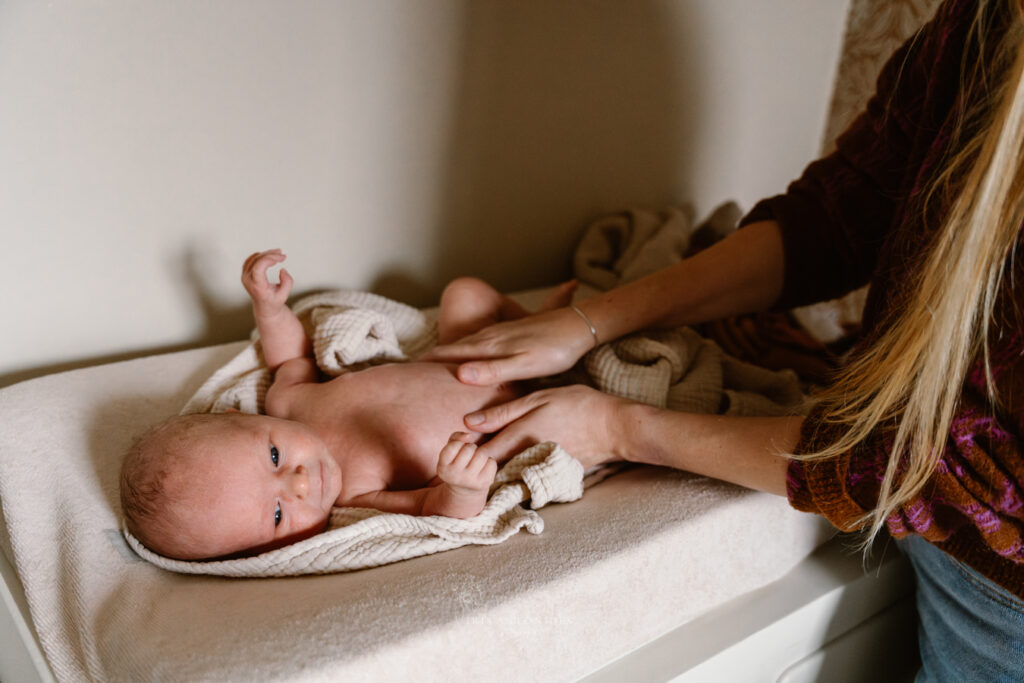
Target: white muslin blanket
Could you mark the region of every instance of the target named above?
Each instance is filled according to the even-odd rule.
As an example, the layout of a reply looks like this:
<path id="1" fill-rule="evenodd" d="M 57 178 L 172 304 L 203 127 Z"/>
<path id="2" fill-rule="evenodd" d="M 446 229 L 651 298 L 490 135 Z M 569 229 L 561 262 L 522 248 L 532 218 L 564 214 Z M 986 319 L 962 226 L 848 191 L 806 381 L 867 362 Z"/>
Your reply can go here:
<path id="1" fill-rule="evenodd" d="M 583 495 L 582 465 L 553 442 L 533 446 L 509 461 L 499 472 L 486 507 L 478 517 L 462 520 L 439 517 L 417 517 L 364 509 L 334 509 L 326 533 L 254 557 L 202 562 L 171 560 L 148 551 L 125 530 L 127 541 L 142 557 L 175 572 L 232 576 L 279 576 L 347 571 L 380 565 L 466 545 L 499 543 L 524 528 L 535 535 L 543 530 L 543 521 L 536 510 L 551 502 L 570 502 Z M 579 368 L 563 377 L 562 381 L 586 381 L 605 392 L 666 409 L 736 415 L 782 415 L 797 412 L 805 400 L 795 373 L 770 371 L 733 359 L 689 328 L 638 333 L 598 347 L 586 355 Z M 294 309 L 310 335 L 319 367 L 332 377 L 376 363 L 410 360 L 436 343 L 436 315 L 367 292 L 320 293 L 297 302 Z M 602 258 L 610 258 L 620 272 L 610 270 L 598 285 L 615 286 L 626 272 L 629 280 L 666 265 L 693 250 L 693 240 L 702 235 L 710 242 L 729 230 L 734 211 L 728 205 L 715 212 L 710 221 L 695 227 L 686 212 L 673 210 L 660 214 L 623 213 L 596 223 L 581 243 L 577 257 L 586 252 L 591 271 L 576 268 L 582 280 L 591 281 Z M 258 339 L 210 377 L 188 402 L 182 412 L 222 412 L 230 408 L 252 413 L 259 412 L 272 377 L 261 359 Z"/>

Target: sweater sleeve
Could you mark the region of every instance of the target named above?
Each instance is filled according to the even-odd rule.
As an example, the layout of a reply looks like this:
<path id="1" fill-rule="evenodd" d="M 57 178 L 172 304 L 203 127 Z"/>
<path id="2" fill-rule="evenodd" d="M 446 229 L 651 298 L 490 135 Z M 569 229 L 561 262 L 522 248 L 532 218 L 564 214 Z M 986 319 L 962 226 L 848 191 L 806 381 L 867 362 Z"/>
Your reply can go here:
<path id="1" fill-rule="evenodd" d="M 742 219 L 741 225 L 772 219 L 781 227 L 785 260 L 785 276 L 782 294 L 776 306 L 783 309 L 836 298 L 867 284 L 874 271 L 881 247 L 913 187 L 917 156 L 925 152 L 953 101 L 959 70 L 959 52 L 952 43 L 963 43 L 965 3 L 948 2 L 938 9 L 935 17 L 891 56 L 877 78 L 876 91 L 863 112 L 837 140 L 835 152 L 810 164 L 785 193 L 762 200 Z"/>
<path id="2" fill-rule="evenodd" d="M 887 519 L 887 527 L 896 538 L 916 533 L 937 544 L 962 545 L 964 538 L 977 539 L 1004 560 L 1018 564 L 1018 572 L 1024 563 L 1024 444 L 1021 439 L 1020 396 L 1024 396 L 1024 362 L 1020 331 L 1006 334 L 993 353 L 993 370 L 999 394 L 1014 397 L 1001 411 L 990 406 L 982 361 L 975 362 L 965 384 L 943 453 L 931 478 L 921 492 Z M 890 439 L 881 435 L 842 457 L 810 462 L 791 461 L 787 484 L 791 504 L 798 509 L 822 514 L 841 530 L 858 529 L 866 512 L 876 504 L 892 444 Z M 815 417 L 806 421 L 799 451 L 810 453 L 834 438 L 827 425 Z"/>
<path id="3" fill-rule="evenodd" d="M 961 63 L 976 4 L 963 0 L 949 0 L 940 7 L 934 19 L 891 58 L 878 80 L 878 90 L 867 109 L 838 141 L 836 153 L 812 164 L 784 195 L 760 202 L 743 221 L 775 219 L 782 229 L 786 259 L 786 280 L 780 305 L 786 307 L 834 297 L 871 280 L 875 296 L 874 325 L 885 319 L 879 312 L 898 312 L 905 301 L 899 291 L 936 225 L 922 221 L 912 197 L 923 188 L 949 146 L 957 115 Z M 993 407 L 982 361 L 976 361 L 965 380 L 948 438 L 933 474 L 919 492 L 885 521 L 893 536 L 920 535 L 1024 598 L 1024 350 L 1021 317 L 997 315 L 989 337 L 995 393 L 1001 404 Z M 880 428 L 854 448 L 833 458 L 811 461 L 792 460 L 788 469 L 787 494 L 794 508 L 824 515 L 838 528 L 849 531 L 864 526 L 868 512 L 876 507 L 887 464 L 894 456 L 892 432 Z M 795 453 L 812 453 L 838 440 L 840 427 L 818 406 L 806 417 Z M 1015 306 L 1024 295 L 1020 279 L 1007 278 L 1015 289 L 1006 300 Z M 864 344 L 877 330 L 866 324 Z"/>

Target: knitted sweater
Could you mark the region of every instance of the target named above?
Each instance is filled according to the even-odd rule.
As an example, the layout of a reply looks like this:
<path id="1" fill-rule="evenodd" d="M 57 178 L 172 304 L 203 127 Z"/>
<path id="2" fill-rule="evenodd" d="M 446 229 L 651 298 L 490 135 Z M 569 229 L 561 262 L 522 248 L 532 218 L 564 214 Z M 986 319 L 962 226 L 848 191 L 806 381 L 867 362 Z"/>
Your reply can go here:
<path id="1" fill-rule="evenodd" d="M 879 76 L 877 92 L 861 115 L 838 140 L 836 152 L 811 164 L 784 194 L 759 202 L 741 223 L 775 219 L 781 227 L 785 257 L 785 282 L 779 307 L 792 307 L 839 296 L 869 282 L 871 287 L 865 311 L 862 344 L 872 344 L 888 318 L 902 310 L 910 295 L 906 286 L 939 222 L 924 222 L 913 201 L 926 186 L 947 151 L 957 112 L 965 105 L 958 84 L 967 35 L 975 9 L 975 0 L 946 0 L 931 22 L 894 54 Z M 946 446 L 933 476 L 922 491 L 887 520 L 888 529 L 896 538 L 916 533 L 1016 595 L 1024 599 L 1024 336 L 1016 303 L 1024 300 L 1024 257 L 1019 249 L 1005 281 L 1016 286 L 1002 297 L 989 338 L 993 376 L 1000 407 L 991 407 L 982 362 L 976 362 L 968 373 Z M 841 456 L 817 462 L 790 461 L 787 492 L 794 508 L 825 515 L 835 526 L 848 531 L 875 505 L 892 445 L 892 432 L 880 429 L 869 439 Z M 836 427 L 825 421 L 821 407 L 806 417 L 797 453 L 811 452 L 837 439 Z M 1004 18 L 997 16 L 988 35 L 995 37 Z"/>

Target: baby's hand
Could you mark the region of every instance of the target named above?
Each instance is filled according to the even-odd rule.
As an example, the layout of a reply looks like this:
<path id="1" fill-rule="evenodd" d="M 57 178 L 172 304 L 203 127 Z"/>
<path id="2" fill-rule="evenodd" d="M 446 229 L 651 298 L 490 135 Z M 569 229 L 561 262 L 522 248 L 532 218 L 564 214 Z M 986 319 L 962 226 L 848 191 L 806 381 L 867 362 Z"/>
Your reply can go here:
<path id="1" fill-rule="evenodd" d="M 281 268 L 279 284 L 273 284 L 268 280 L 267 272 L 270 267 L 285 260 L 286 256 L 279 248 L 251 254 L 243 264 L 241 282 L 253 301 L 254 312 L 257 317 L 267 317 L 275 315 L 283 308 L 292 289 L 293 279 L 285 269 Z"/>
<path id="2" fill-rule="evenodd" d="M 450 487 L 454 493 L 468 495 L 481 493 L 485 496 L 496 475 L 497 465 L 494 460 L 478 452 L 475 444 L 465 442 L 459 438 L 466 437 L 464 433 L 456 432 L 441 451 L 439 456 L 437 472 L 439 479 Z"/>

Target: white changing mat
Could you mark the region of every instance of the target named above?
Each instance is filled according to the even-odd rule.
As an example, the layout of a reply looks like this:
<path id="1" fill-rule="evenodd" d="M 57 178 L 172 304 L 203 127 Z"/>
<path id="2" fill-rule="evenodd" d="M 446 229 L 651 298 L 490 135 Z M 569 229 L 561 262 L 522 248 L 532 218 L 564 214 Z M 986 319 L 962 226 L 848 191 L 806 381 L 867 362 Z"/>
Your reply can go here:
<path id="1" fill-rule="evenodd" d="M 60 680 L 406 680 L 412 670 L 421 680 L 565 680 L 580 676 L 720 603 L 779 578 L 831 533 L 820 519 L 791 510 L 785 500 L 669 470 L 644 467 L 625 472 L 593 488 L 578 502 L 544 508 L 545 530 L 541 535 L 518 534 L 499 546 L 474 546 L 348 574 L 280 579 L 231 579 L 175 575 L 142 561 L 126 546 L 118 530 L 117 471 L 124 451 L 137 431 L 176 411 L 203 381 L 244 347 L 238 343 L 84 369 L 33 380 L 0 390 L 0 459 L 20 465 L 2 468 L 0 498 L 10 534 L 7 552 L 22 581 L 37 632 L 50 665 Z"/>

